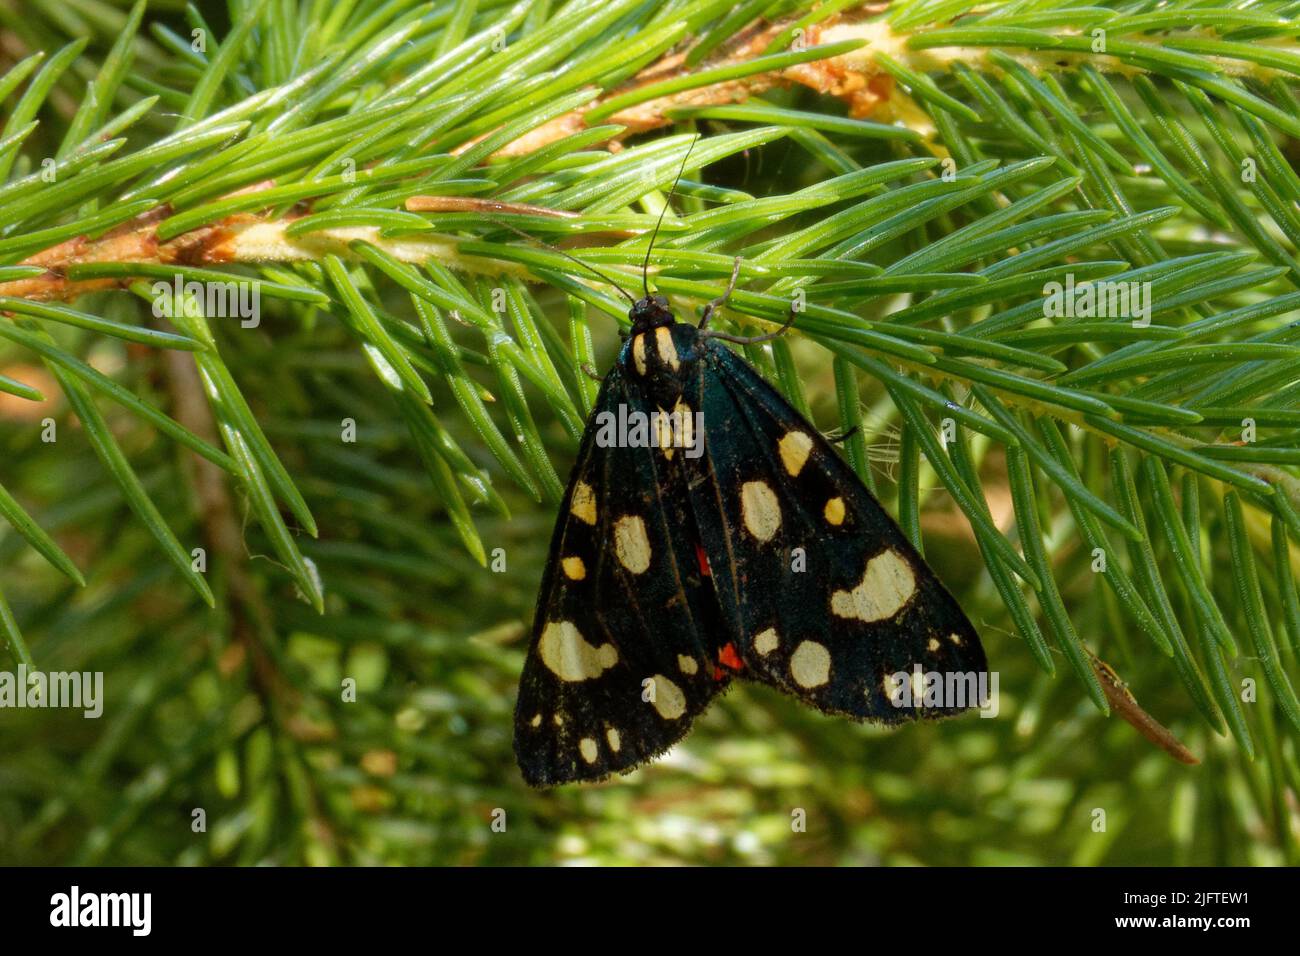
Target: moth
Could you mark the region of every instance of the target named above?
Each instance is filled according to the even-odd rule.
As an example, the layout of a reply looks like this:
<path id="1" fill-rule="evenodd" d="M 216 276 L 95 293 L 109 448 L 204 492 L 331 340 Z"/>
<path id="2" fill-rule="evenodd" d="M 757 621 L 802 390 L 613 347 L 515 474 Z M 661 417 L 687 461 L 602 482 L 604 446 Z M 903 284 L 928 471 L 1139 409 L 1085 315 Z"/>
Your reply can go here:
<path id="1" fill-rule="evenodd" d="M 692 722 L 735 677 L 769 684 L 826 713 L 888 724 L 958 713 L 972 706 L 899 707 L 900 675 L 984 674 L 987 660 L 975 629 L 900 529 L 827 440 L 723 340 L 755 342 L 708 330 L 708 322 L 726 296 L 707 305 L 699 326 L 677 320 L 664 296 L 647 294 L 630 309 L 631 330 L 595 402 L 556 523 L 516 707 L 514 747 L 525 780 L 534 787 L 593 780 L 631 769 L 662 753 L 687 734 Z M 609 423 L 657 413 L 659 442 L 610 441 Z"/>
<path id="2" fill-rule="evenodd" d="M 556 521 L 516 705 L 513 749 L 525 780 L 534 787 L 597 780 L 652 760 L 687 735 L 694 719 L 737 677 L 769 684 L 826 713 L 886 724 L 954 715 L 976 706 L 988 667 L 976 630 L 893 520 L 826 439 L 743 359 L 721 342 L 757 344 L 783 334 L 795 320 L 794 307 L 779 331 L 744 339 L 707 328 L 734 291 L 742 261 L 737 258 L 725 293 L 705 306 L 698 326 L 678 321 L 664 296 L 650 293 L 646 276 L 658 224 L 646 250 L 640 300 L 582 260 L 556 250 L 617 288 L 630 303 L 630 328 L 614 367 L 602 381 Z M 495 221 L 532 242 L 532 237 L 505 221 Z"/>

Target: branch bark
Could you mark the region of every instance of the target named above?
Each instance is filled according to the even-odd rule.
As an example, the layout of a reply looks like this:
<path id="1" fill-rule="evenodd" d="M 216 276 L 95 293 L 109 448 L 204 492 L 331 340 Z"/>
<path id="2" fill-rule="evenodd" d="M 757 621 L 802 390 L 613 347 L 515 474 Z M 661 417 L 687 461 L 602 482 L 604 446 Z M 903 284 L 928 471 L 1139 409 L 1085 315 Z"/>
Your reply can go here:
<path id="1" fill-rule="evenodd" d="M 163 242 L 157 238 L 156 225 L 174 212 L 165 205 L 96 239 L 77 237 L 30 256 L 22 264 L 43 267 L 46 275 L 0 284 L 0 295 L 40 300 L 69 301 L 85 293 L 128 285 L 131 279 L 70 280 L 66 272 L 78 263 L 125 263 L 215 265 L 230 263 L 287 263 L 318 260 L 330 253 L 351 257 L 348 244 L 357 238 L 371 242 L 402 261 L 416 263 L 433 259 L 461 271 L 499 273 L 512 267 L 460 255 L 454 243 L 430 238 L 381 238 L 374 228 L 329 229 L 292 238 L 284 233 L 288 225 L 307 211 L 305 206 L 287 218 L 273 219 L 245 212 Z M 849 23 L 841 16 L 808 27 L 801 41 L 806 47 L 852 39 L 865 39 L 868 45 L 847 54 L 687 90 L 641 103 L 615 113 L 606 122 L 624 127 L 607 141 L 612 150 L 626 137 L 671 124 L 668 112 L 677 107 L 736 103 L 780 85 L 800 84 L 845 101 L 852 116 L 871 116 L 895 94 L 892 78 L 880 72 L 872 60 L 872 49 L 906 56 L 902 41 L 884 22 Z M 770 24 L 759 21 L 736 35 L 695 68 L 686 66 L 687 48 L 670 54 L 590 105 L 550 121 L 505 146 L 497 156 L 522 156 L 586 127 L 586 115 L 611 98 L 639 88 L 702 71 L 739 64 L 759 56 L 793 21 Z M 885 9 L 885 4 L 860 8 L 858 15 L 874 15 Z M 275 184 L 267 181 L 250 188 L 263 190 Z"/>

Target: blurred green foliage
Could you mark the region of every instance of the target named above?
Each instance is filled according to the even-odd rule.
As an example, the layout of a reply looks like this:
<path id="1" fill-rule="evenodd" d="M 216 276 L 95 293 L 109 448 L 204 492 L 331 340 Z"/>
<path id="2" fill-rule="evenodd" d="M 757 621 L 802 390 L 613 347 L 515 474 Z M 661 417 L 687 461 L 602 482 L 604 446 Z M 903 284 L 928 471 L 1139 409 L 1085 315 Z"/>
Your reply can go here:
<path id="1" fill-rule="evenodd" d="M 133 522 L 72 421 L 61 414 L 58 453 L 40 444 L 37 427 L 3 430 L 6 479 L 91 573 L 84 591 L 66 583 L 10 535 L 0 547 L 7 589 L 45 670 L 104 670 L 108 707 L 97 722 L 68 711 L 6 710 L 0 740 L 0 857 L 4 862 L 489 864 L 592 863 L 954 864 L 1285 863 L 1287 823 L 1264 810 L 1292 789 L 1197 725 L 1165 662 L 1123 653 L 1123 634 L 1108 642 L 1105 606 L 1094 589 L 1070 595 L 1076 625 L 1142 694 L 1143 706 L 1164 720 L 1205 760 L 1199 768 L 1179 765 L 1116 718 L 1103 718 L 1066 679 L 1046 677 L 1025 653 L 987 579 L 970 561 L 970 535 L 942 504 L 927 540 L 929 558 L 980 629 L 1000 680 L 1000 714 L 886 731 L 816 714 L 766 688 L 742 682 L 729 692 L 665 760 L 604 784 L 537 793 L 523 786 L 510 751 L 514 693 L 553 512 L 516 495 L 511 519 L 483 522 L 484 541 L 508 554 L 502 575 L 481 568 L 461 552 L 383 409 L 354 388 L 358 369 L 341 352 L 342 332 L 317 328 L 308 365 L 280 361 L 294 346 L 292 329 L 273 321 L 241 367 L 247 392 L 270 397 L 258 410 L 278 447 L 290 447 L 325 536 L 304 547 L 327 583 L 327 614 L 315 616 L 250 532 L 246 559 L 273 627 L 274 668 L 289 690 L 273 703 L 260 692 L 221 612 L 205 612 L 154 556 L 153 540 Z M 166 514 L 192 515 L 174 449 L 122 415 L 112 421 Z M 358 444 L 343 447 L 325 425 L 348 413 L 359 420 Z M 278 405 L 297 385 L 313 394 L 310 422 Z M 154 362 L 146 357 L 122 372 L 147 395 Z M 824 387 L 811 390 L 823 421 L 834 397 Z M 207 810 L 208 833 L 191 832 L 192 809 Z M 341 702 L 344 676 L 357 680 L 356 703 Z M 490 827 L 497 807 L 506 810 L 506 832 Z M 1105 833 L 1093 831 L 1098 807 L 1108 815 Z M 546 433 L 562 447 L 559 425 L 551 421 Z M 806 812 L 805 832 L 794 832 L 798 809 Z M 183 540 L 201 530 L 180 524 Z"/>

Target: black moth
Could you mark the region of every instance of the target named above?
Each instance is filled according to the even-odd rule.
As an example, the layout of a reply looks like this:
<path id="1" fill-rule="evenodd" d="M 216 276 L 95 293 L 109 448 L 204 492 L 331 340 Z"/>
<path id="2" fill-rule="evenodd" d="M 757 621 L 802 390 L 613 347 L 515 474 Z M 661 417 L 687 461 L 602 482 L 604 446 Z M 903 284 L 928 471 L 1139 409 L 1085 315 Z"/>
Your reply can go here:
<path id="1" fill-rule="evenodd" d="M 635 768 L 685 737 L 693 720 L 737 676 L 774 685 L 822 711 L 887 724 L 962 712 L 963 706 L 896 706 L 899 673 L 984 675 L 986 658 L 973 626 L 898 527 L 825 438 L 750 366 L 704 327 L 719 302 L 710 304 L 699 327 L 676 320 L 663 296 L 646 294 L 630 311 L 632 327 L 613 370 L 606 376 L 589 420 L 552 539 L 515 713 L 515 752 L 525 780 L 534 787 L 596 779 Z M 602 413 L 618 414 L 678 411 L 682 423 L 703 415 L 699 435 L 681 433 L 682 443 L 703 439 L 703 453 L 693 458 L 684 447 L 634 447 L 600 440 Z"/>

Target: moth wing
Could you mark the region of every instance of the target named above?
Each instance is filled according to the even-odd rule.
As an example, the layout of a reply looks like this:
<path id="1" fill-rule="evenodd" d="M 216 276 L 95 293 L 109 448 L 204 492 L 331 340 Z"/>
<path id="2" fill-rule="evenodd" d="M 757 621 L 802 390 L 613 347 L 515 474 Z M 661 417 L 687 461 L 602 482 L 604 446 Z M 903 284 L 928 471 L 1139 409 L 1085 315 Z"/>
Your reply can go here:
<path id="1" fill-rule="evenodd" d="M 745 676 L 769 683 L 826 712 L 887 723 L 953 714 L 980 703 L 978 694 L 987 666 L 980 640 L 970 622 L 897 525 L 832 447 L 778 392 L 729 349 L 709 341 L 700 374 L 691 387 L 693 406 L 703 410 L 704 449 L 700 474 L 690 480 L 693 509 L 707 556 L 723 619 L 736 641 Z M 898 674 L 907 674 L 908 691 L 924 691 L 930 674 L 938 674 L 954 693 L 918 710 L 906 704 Z M 921 666 L 920 685 L 913 676 Z"/>
<path id="2" fill-rule="evenodd" d="M 586 429 L 553 536 L 516 708 L 514 749 L 526 782 L 536 786 L 597 779 L 636 767 L 679 741 L 723 684 L 715 679 L 709 637 L 719 628 L 716 606 L 703 583 L 681 471 L 658 448 L 607 446 L 598 441 L 600 412 L 616 414 L 620 402 L 633 411 L 647 411 L 644 397 L 617 365 L 607 376 Z"/>

